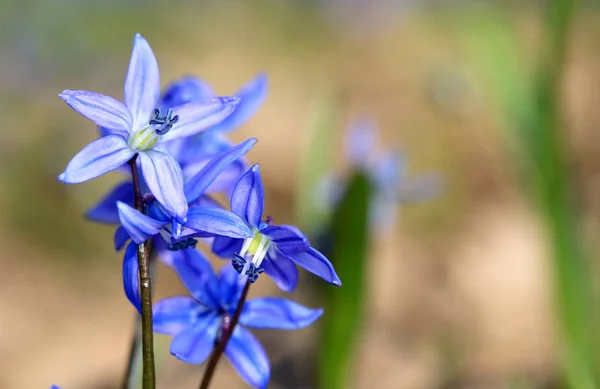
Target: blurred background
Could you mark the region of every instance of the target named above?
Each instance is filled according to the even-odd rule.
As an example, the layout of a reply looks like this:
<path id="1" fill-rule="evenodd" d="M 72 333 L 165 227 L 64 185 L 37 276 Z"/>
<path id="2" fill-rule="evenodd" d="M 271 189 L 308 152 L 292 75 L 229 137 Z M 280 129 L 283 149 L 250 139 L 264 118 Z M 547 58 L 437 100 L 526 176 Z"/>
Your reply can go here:
<path id="1" fill-rule="evenodd" d="M 220 95 L 231 94 L 262 70 L 269 74 L 269 97 L 249 123 L 230 134 L 236 143 L 254 135 L 260 141 L 248 155 L 250 163 L 260 163 L 266 192 L 267 210 L 278 224 L 299 224 L 316 238 L 327 228 L 308 217 L 317 181 L 329 174 L 350 178 L 345 129 L 359 114 L 377 122 L 381 136 L 375 154 L 396 147 L 407 160 L 407 177 L 437 174 L 436 194 L 419 201 L 399 201 L 390 210 L 397 218 L 391 228 L 369 225 L 367 253 L 335 266 L 360 269 L 365 281 L 355 287 L 362 310 L 349 321 L 344 312 L 331 311 L 327 321 L 300 331 L 254 331 L 264 344 L 272 362 L 271 388 L 320 388 L 318 354 L 329 340 L 318 335 L 323 327 L 350 322 L 352 344 L 346 364 L 344 388 L 594 388 L 599 371 L 597 360 L 598 246 L 600 206 L 600 143 L 597 136 L 600 113 L 600 8 L 597 2 L 580 2 L 576 11 L 570 1 L 281 0 L 153 1 L 0 0 L 0 114 L 4 121 L 0 149 L 0 389 L 46 388 L 55 383 L 66 389 L 110 389 L 122 382 L 135 313 L 122 293 L 121 254 L 112 249 L 113 228 L 85 221 L 81 215 L 121 178 L 117 172 L 80 185 L 66 186 L 55 179 L 78 150 L 97 136 L 94 126 L 67 107 L 57 96 L 63 89 L 86 89 L 121 98 L 134 33 L 141 32 L 152 45 L 160 66 L 162 85 L 189 73 L 209 81 Z M 157 336 L 158 388 L 195 388 L 204 367 L 185 365 L 168 354 L 169 337 Z M 287 297 L 312 307 L 324 306 L 328 297 L 312 274 L 302 272 L 300 289 Z M 157 274 L 156 299 L 184 292 L 172 271 L 161 267 Z M 220 364 L 214 388 L 245 388 L 227 361 Z M 250 290 L 253 296 L 282 294 L 265 276 Z M 354 286 L 341 276 L 344 286 L 336 294 Z"/>

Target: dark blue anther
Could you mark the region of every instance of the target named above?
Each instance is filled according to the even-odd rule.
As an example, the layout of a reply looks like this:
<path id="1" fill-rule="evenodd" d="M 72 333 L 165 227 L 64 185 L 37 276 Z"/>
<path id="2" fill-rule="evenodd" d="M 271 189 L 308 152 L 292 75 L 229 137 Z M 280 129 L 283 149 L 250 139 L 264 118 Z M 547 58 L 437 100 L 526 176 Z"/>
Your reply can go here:
<path id="1" fill-rule="evenodd" d="M 179 115 L 172 116 L 172 111 L 169 109 L 165 115 L 161 117 L 162 111 L 162 107 L 158 107 L 160 108 L 154 110 L 154 116 L 149 122 L 150 125 L 156 125 L 160 126 L 154 131 L 159 135 L 163 135 L 167 133 L 179 119 Z"/>
<path id="2" fill-rule="evenodd" d="M 184 250 L 190 248 L 195 248 L 198 241 L 196 239 L 192 238 L 188 238 L 176 242 L 170 243 L 167 245 L 167 249 L 171 251 L 175 251 Z"/>
<path id="3" fill-rule="evenodd" d="M 252 263 L 250 263 L 249 267 L 245 274 L 248 276 L 248 282 L 253 283 L 257 280 L 258 276 L 264 272 L 264 269 L 261 267 L 257 267 Z"/>
<path id="4" fill-rule="evenodd" d="M 232 259 L 232 265 L 237 272 L 240 273 L 241 273 L 246 262 L 246 261 L 244 258 L 237 254 L 234 254 L 233 258 Z"/>

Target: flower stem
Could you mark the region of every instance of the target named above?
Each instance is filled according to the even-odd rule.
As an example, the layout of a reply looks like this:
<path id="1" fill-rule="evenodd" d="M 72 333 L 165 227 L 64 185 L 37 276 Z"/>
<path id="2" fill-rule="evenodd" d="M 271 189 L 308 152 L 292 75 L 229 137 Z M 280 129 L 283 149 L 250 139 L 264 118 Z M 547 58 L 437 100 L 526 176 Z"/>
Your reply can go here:
<path id="1" fill-rule="evenodd" d="M 217 344 L 212 352 L 202 379 L 199 389 L 208 389 L 216 368 L 218 362 L 225 349 L 228 342 L 231 337 L 238 322 L 243 307 L 247 297 L 248 291 L 251 283 L 247 280 L 234 313 L 229 324 L 223 333 Z"/>
<path id="2" fill-rule="evenodd" d="M 155 389 L 155 372 L 153 342 L 153 322 L 152 311 L 151 284 L 148 241 L 138 245 L 138 258 L 142 317 L 142 350 L 143 372 L 143 389 Z M 128 162 L 131 168 L 132 178 L 134 189 L 134 206 L 139 212 L 144 213 L 144 204 L 140 188 L 140 184 L 136 162 L 137 154 Z"/>

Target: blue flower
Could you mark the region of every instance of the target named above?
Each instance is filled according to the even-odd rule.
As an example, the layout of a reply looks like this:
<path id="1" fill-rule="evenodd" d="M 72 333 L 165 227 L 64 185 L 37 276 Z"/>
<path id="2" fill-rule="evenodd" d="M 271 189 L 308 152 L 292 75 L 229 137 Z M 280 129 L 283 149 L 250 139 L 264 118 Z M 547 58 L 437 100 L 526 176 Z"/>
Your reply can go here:
<path id="1" fill-rule="evenodd" d="M 194 176 L 216 155 L 230 149 L 233 145 L 222 132 L 229 131 L 245 122 L 256 110 L 265 99 L 267 90 L 267 78 L 265 74 L 260 74 L 241 88 L 235 95 L 242 99 L 233 112 L 225 121 L 218 125 L 217 132 L 214 128 L 192 136 L 178 139 L 164 143 L 164 149 L 174 156 L 181 167 L 185 181 Z M 214 94 L 210 86 L 196 77 L 188 76 L 170 84 L 166 89 L 158 105 L 166 109 L 173 109 L 184 104 L 203 101 L 213 98 Z M 133 206 L 133 185 L 130 179 L 117 185 L 96 205 L 86 213 L 86 218 L 97 222 L 109 224 L 119 224 L 119 219 L 116 202 L 120 201 Z M 224 192 L 229 198 L 235 185 L 243 173 L 248 169 L 248 165 L 244 158 L 240 158 L 227 166 L 205 191 L 206 193 L 219 192 Z M 109 134 L 110 130 L 100 127 L 99 131 L 101 135 Z M 125 174 L 129 174 L 129 169 L 123 169 Z M 142 182 L 145 193 L 147 186 Z"/>
<path id="2" fill-rule="evenodd" d="M 183 175 L 179 165 L 173 156 L 162 148 L 165 142 L 193 135 L 217 125 L 233 112 L 239 101 L 238 97 L 222 97 L 180 106 L 173 110 L 164 110 L 158 105 L 160 86 L 158 65 L 149 44 L 141 35 L 137 34 L 134 39 L 133 48 L 125 84 L 125 104 L 113 98 L 93 92 L 65 90 L 59 96 L 71 107 L 82 115 L 106 130 L 105 135 L 94 141 L 83 149 L 71 160 L 63 173 L 58 178 L 64 183 L 80 183 L 94 178 L 120 167 L 137 155 L 143 176 L 148 187 L 157 201 L 172 215 L 183 218 L 187 212 L 187 205 L 183 191 Z"/>
<path id="3" fill-rule="evenodd" d="M 183 296 L 167 298 L 159 302 L 153 307 L 155 332 L 174 336 L 170 349 L 171 354 L 183 361 L 193 364 L 201 364 L 207 359 L 223 331 L 229 324 L 242 292 L 244 282 L 239 280 L 238 275 L 231 266 L 226 266 L 216 275 L 205 257 L 197 251 L 190 249 L 178 253 L 178 257 L 174 262 L 176 271 L 192 297 Z M 291 301 L 279 298 L 258 298 L 247 301 L 244 305 L 237 325 L 225 349 L 225 354 L 237 372 L 244 381 L 255 388 L 266 388 L 269 380 L 270 370 L 268 358 L 261 344 L 245 327 L 264 329 L 299 329 L 308 326 L 317 320 L 323 313 L 323 309 L 310 309 Z"/>
<path id="4" fill-rule="evenodd" d="M 221 236 L 215 237 L 212 248 L 214 253 L 224 258 L 234 258 L 233 264 L 242 275 L 249 275 L 252 281 L 263 269 L 283 291 L 291 291 L 295 289 L 298 279 L 297 264 L 328 282 L 340 286 L 341 282 L 329 260 L 322 254 L 311 246 L 306 236 L 296 227 L 288 225 L 274 226 L 270 217 L 263 221 L 264 196 L 263 187 L 258 165 L 254 165 L 238 182 L 232 194 L 230 206 L 232 211 L 243 219 L 252 231 L 252 238 L 240 239 Z"/>
<path id="5" fill-rule="evenodd" d="M 365 117 L 356 120 L 351 124 L 346 133 L 346 154 L 352 168 L 367 174 L 370 179 L 372 191 L 372 200 L 370 206 L 370 226 L 387 232 L 396 226 L 397 205 L 426 200 L 437 196 L 440 191 L 440 177 L 436 174 L 428 174 L 413 178 L 406 177 L 406 161 L 403 153 L 397 150 L 390 149 L 379 151 L 378 146 L 379 131 L 375 123 Z M 342 198 L 345 193 L 347 184 L 346 179 L 329 174 L 317 186 L 315 196 L 318 207 L 325 211 L 331 211 Z"/>
<path id="6" fill-rule="evenodd" d="M 198 174 L 190 179 L 183 188 L 189 207 L 185 220 L 174 218 L 164 211 L 161 205 L 152 201 L 147 206 L 147 214 L 141 213 L 124 202 L 117 201 L 118 214 L 121 224 L 115 235 L 115 244 L 118 250 L 130 239 L 132 240 L 124 253 L 123 271 L 124 289 L 128 298 L 136 308 L 140 309 L 139 285 L 136 248 L 150 238 L 159 253 L 165 249 L 173 251 L 194 247 L 196 243 L 195 237 L 208 237 L 219 236 L 244 239 L 252 236 L 252 231 L 239 216 L 220 207 L 217 203 L 207 202 L 202 196 L 205 190 L 228 165 L 248 152 L 257 140 L 252 138 L 214 157 Z"/>

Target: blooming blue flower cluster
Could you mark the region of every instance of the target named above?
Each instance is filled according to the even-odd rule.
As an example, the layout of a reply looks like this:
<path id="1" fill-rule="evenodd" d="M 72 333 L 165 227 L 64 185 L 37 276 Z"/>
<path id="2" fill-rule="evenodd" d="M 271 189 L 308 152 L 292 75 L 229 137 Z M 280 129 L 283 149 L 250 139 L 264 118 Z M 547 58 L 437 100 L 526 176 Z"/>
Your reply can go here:
<path id="1" fill-rule="evenodd" d="M 298 281 L 297 264 L 333 285 L 342 285 L 328 259 L 310 245 L 307 238 L 298 228 L 288 225 L 275 225 L 270 217 L 264 217 L 264 192 L 258 164 L 251 167 L 244 158 L 258 140 L 251 138 L 234 146 L 227 138 L 226 133 L 240 126 L 260 107 L 267 94 L 267 77 L 262 73 L 230 97 L 216 97 L 208 84 L 194 77 L 187 76 L 173 83 L 161 94 L 157 61 L 147 41 L 138 34 L 135 38 L 124 90 L 125 103 L 95 92 L 66 90 L 59 95 L 70 107 L 97 125 L 100 137 L 82 149 L 69 163 L 59 180 L 66 183 L 80 183 L 117 169 L 129 176 L 114 188 L 85 215 L 96 222 L 117 225 L 113 242 L 117 251 L 124 248 L 123 279 L 125 295 L 141 313 L 140 279 L 138 261 L 138 246 L 147 243 L 163 262 L 174 269 L 190 292 L 191 297 L 172 297 L 159 302 L 154 307 L 154 331 L 174 336 L 170 353 L 188 363 L 202 363 L 228 328 L 246 282 L 254 283 L 263 271 L 284 291 L 294 291 Z M 281 298 L 262 298 L 245 302 L 238 321 L 245 327 L 291 329 L 307 327 L 321 316 L 323 310 L 313 310 Z M 243 379 L 254 387 L 265 388 L 269 379 L 269 363 L 262 346 L 243 326 L 235 327 L 225 349 L 225 354 Z M 198 240 L 208 244 L 213 253 L 231 261 L 216 274 L 197 246 Z M 229 200 L 229 211 L 212 198 L 214 193 L 223 193 Z M 134 201 L 136 196 L 143 202 L 141 206 Z"/>

